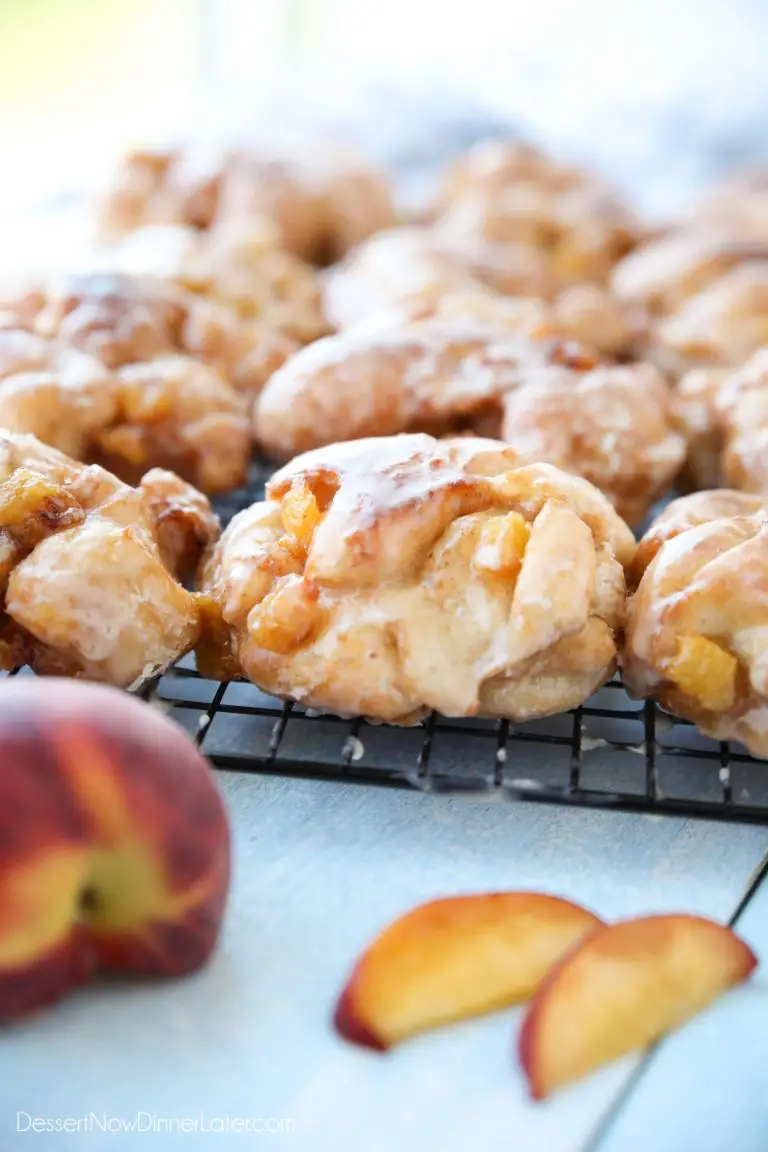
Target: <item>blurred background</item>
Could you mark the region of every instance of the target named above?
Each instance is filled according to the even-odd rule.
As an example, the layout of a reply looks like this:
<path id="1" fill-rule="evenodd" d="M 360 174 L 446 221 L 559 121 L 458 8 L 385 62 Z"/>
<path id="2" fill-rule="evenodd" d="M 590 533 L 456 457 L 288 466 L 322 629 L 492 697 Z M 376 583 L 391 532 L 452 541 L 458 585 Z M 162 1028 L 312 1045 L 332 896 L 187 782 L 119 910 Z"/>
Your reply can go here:
<path id="1" fill-rule="evenodd" d="M 448 153 L 491 131 L 516 128 L 546 145 L 596 164 L 659 213 L 667 212 L 716 171 L 766 154 L 766 86 L 764 60 L 768 13 L 764 0 L 509 0 L 446 4 L 437 0 L 0 0 L 0 143 L 4 172 L 0 197 L 6 210 L 62 195 L 95 182 L 125 145 L 226 128 L 271 134 L 335 127 L 362 142 L 374 157 L 396 166 L 406 185 L 415 188 Z"/>

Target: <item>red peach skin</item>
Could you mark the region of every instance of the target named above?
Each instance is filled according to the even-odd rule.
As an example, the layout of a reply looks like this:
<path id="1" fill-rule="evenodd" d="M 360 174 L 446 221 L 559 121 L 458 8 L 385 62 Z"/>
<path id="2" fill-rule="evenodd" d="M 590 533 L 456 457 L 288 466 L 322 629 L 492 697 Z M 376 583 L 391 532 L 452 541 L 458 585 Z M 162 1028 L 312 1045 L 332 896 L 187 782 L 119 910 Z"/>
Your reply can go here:
<path id="1" fill-rule="evenodd" d="M 361 956 L 336 1006 L 334 1021 L 336 1029 L 346 1040 L 383 1051 L 412 1035 L 455 1020 L 486 1013 L 528 998 L 554 962 L 601 922 L 589 911 L 557 897 L 527 892 L 502 892 L 439 899 L 415 908 L 385 930 Z"/>
<path id="2" fill-rule="evenodd" d="M 207 762 L 183 730 L 153 708 L 114 689 L 75 681 L 24 679 L 0 681 L 0 1021 L 18 1018 L 60 997 L 101 969 L 144 975 L 177 976 L 194 971 L 206 962 L 216 944 L 227 898 L 230 870 L 230 836 L 224 806 Z"/>

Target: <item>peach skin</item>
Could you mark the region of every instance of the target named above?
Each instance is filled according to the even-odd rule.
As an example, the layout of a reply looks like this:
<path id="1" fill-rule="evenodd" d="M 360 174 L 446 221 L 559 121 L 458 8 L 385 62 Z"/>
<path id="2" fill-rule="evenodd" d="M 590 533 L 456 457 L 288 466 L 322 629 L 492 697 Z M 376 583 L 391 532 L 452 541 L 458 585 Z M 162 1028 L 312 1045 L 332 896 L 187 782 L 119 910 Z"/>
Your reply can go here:
<path id="1" fill-rule="evenodd" d="M 344 1039 L 382 1051 L 418 1033 L 454 1021 L 490 1012 L 529 998 L 552 964 L 602 921 L 580 906 L 552 896 L 526 892 L 500 892 L 438 899 L 418 907 L 393 923 L 375 940 L 358 961 L 335 1009 L 334 1024 Z"/>
<path id="2" fill-rule="evenodd" d="M 749 947 L 728 928 L 697 916 L 678 914 L 642 917 L 599 928 L 580 942 L 550 973 L 530 1003 L 519 1037 L 519 1056 L 533 1099 L 543 1099 L 556 1089 L 624 1055 L 646 1047 L 697 1014 L 728 988 L 745 980 L 758 962 Z"/>
<path id="3" fill-rule="evenodd" d="M 58 999 L 99 970 L 168 977 L 191 973 L 207 961 L 217 942 L 226 902 L 230 875 L 230 837 L 225 809 L 208 763 L 182 730 L 147 704 L 109 687 L 69 681 L 26 679 L 0 681 L 0 1021 L 15 1020 Z"/>

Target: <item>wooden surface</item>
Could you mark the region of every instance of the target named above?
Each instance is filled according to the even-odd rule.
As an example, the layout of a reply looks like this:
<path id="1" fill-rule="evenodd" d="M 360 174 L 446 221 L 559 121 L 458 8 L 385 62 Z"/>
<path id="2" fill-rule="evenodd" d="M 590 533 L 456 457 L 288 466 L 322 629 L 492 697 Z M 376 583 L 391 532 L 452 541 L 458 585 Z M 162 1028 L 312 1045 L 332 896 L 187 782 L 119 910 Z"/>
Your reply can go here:
<path id="1" fill-rule="evenodd" d="M 43 1017 L 4 1034 L 0 1042 L 0 1149 L 139 1149 L 290 1147 L 315 1152 L 389 1152 L 394 1148 L 426 1152 L 689 1152 L 763 1152 L 768 1145 L 768 977 L 759 976 L 670 1040 L 642 1064 L 628 1059 L 541 1105 L 529 1103 L 512 1053 L 519 1013 L 511 1011 L 419 1038 L 385 1057 L 361 1052 L 336 1039 L 328 1023 L 333 1001 L 357 952 L 382 925 L 415 903 L 441 894 L 504 887 L 544 889 L 577 899 L 607 917 L 678 908 L 728 920 L 737 909 L 768 849 L 768 829 L 542 806 L 497 805 L 356 786 L 221 773 L 230 801 L 237 842 L 235 885 L 222 947 L 210 969 L 192 980 L 171 986 L 101 985 L 84 991 Z M 221 1118 L 289 1121 L 281 1134 L 180 1132 L 178 1122 L 185 1117 L 211 1129 Z M 768 956 L 768 891 L 763 886 L 745 908 L 739 925 L 761 955 Z M 89 1132 L 19 1133 L 16 1113 L 52 1120 L 88 1116 Z M 103 1123 L 151 1126 L 139 1139 L 135 1132 L 102 1132 Z"/>

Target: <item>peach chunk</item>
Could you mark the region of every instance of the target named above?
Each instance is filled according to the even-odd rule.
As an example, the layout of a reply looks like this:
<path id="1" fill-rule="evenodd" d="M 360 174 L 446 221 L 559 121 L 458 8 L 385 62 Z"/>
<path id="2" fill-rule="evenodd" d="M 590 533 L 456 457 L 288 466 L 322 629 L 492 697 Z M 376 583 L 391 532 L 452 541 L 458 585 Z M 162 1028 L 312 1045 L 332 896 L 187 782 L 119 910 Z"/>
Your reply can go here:
<path id="1" fill-rule="evenodd" d="M 725 712 L 733 707 L 736 689 L 737 658 L 714 641 L 696 633 L 680 637 L 673 660 L 665 668 L 666 677 L 674 683 L 687 695 L 698 701 L 705 710 L 717 713 Z"/>
<path id="2" fill-rule="evenodd" d="M 258 604 L 252 608 L 248 618 L 248 628 L 252 640 L 265 650 L 278 654 L 284 655 L 299 648 L 321 625 L 323 614 L 318 604 L 316 595 L 299 576 L 289 575 Z"/>
<path id="3" fill-rule="evenodd" d="M 520 569 L 530 533 L 527 523 L 519 513 L 510 512 L 505 515 L 495 517 L 484 525 L 474 562 L 476 567 L 482 570 L 505 576 L 516 576 Z"/>
<path id="4" fill-rule="evenodd" d="M 298 540 L 305 549 L 309 549 L 314 532 L 322 517 L 317 501 L 304 478 L 294 482 L 284 497 L 282 504 L 283 523 L 287 532 Z"/>

